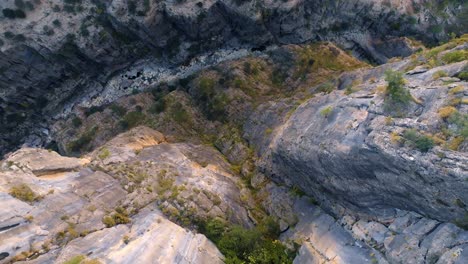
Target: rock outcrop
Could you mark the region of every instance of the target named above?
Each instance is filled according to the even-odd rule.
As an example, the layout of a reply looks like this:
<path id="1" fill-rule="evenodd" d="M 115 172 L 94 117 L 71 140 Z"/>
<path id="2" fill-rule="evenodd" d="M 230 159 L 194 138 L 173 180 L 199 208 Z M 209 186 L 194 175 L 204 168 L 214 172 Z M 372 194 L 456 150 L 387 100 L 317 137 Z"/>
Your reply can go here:
<path id="1" fill-rule="evenodd" d="M 383 264 L 394 263 L 464 263 L 468 260 L 468 256 L 465 252 L 468 246 L 467 231 L 460 228 L 451 223 L 445 223 L 426 218 L 414 212 L 398 211 L 395 216 L 370 219 L 366 218 L 357 218 L 351 215 L 345 215 L 339 218 L 334 218 L 321 209 L 313 198 L 297 194 L 284 187 L 279 187 L 272 183 L 268 183 L 266 188 L 260 188 L 267 211 L 281 221 L 289 222 L 291 226 L 285 230 L 281 236 L 281 240 L 287 244 L 298 244 L 300 247 L 294 260 L 294 264 L 319 263 L 379 263 Z M 290 222 L 292 216 L 295 220 Z"/>
<path id="2" fill-rule="evenodd" d="M 338 83 L 339 89 L 328 94 L 318 95 L 299 106 L 289 119 L 274 130 L 272 139 L 262 147 L 266 150 L 259 164 L 265 174 L 276 181 L 296 186 L 319 201 L 322 206 L 339 215 L 350 212 L 382 216 L 393 216 L 397 209 L 417 212 L 422 215 L 442 221 L 465 221 L 468 198 L 466 191 L 468 187 L 468 157 L 466 153 L 465 136 L 461 135 L 457 141 L 455 135 L 465 129 L 467 108 L 465 103 L 468 83 L 457 78 L 442 79 L 439 73 L 452 78 L 467 68 L 467 60 L 435 67 L 422 73 L 410 73 L 403 76 L 412 98 L 406 107 L 393 106 L 388 110 L 385 92 L 384 72 L 388 69 L 403 71 L 413 62 L 409 59 L 371 69 L 365 69 L 342 75 Z M 437 143 L 433 149 L 418 149 L 410 139 L 411 133 L 425 135 L 428 141 Z M 463 121 L 457 125 L 443 114 L 448 108 Z M 447 53 L 466 48 L 465 44 L 444 52 Z M 446 127 L 451 133 L 444 135 Z"/>
<path id="3" fill-rule="evenodd" d="M 197 221 L 216 218 L 248 227 L 253 224 L 248 211 L 254 206 L 249 204 L 249 191 L 242 188 L 241 180 L 231 171 L 229 164 L 211 147 L 180 143 L 175 144 L 167 143 L 161 133 L 145 127 L 138 127 L 115 138 L 83 159 L 63 157 L 52 151 L 29 148 L 20 149 L 1 163 L 0 180 L 0 206 L 2 210 L 0 221 L 0 242 L 1 263 L 12 261 L 27 260 L 33 263 L 61 263 L 74 258 L 95 259 L 104 263 L 213 263 L 223 263 L 223 257 L 214 244 L 204 236 L 185 229 Z M 247 201 L 241 200 L 241 195 L 247 197 Z"/>
<path id="4" fill-rule="evenodd" d="M 88 259 L 98 260 L 103 263 L 216 263 L 223 263 L 223 257 L 214 244 L 201 234 L 195 234 L 169 221 L 161 214 L 157 208 L 152 208 L 148 207 L 143 210 L 137 215 L 135 215 L 133 224 L 129 227 L 121 225 L 92 233 L 82 238 L 78 238 L 72 241 L 59 251 L 53 251 L 42 256 L 36 260 L 28 261 L 25 263 L 63 263 L 67 261 L 80 256 L 84 256 Z"/>

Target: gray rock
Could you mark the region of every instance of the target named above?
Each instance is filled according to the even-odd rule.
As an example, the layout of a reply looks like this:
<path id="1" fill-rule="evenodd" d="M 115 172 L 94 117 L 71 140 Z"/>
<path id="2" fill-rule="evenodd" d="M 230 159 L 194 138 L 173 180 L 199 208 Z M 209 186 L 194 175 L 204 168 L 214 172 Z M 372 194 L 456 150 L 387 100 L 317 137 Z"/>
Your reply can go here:
<path id="1" fill-rule="evenodd" d="M 258 145 L 262 157 L 258 163 L 263 173 L 275 181 L 291 186 L 297 186 L 320 202 L 322 206 L 339 215 L 361 213 L 381 217 L 396 217 L 397 209 L 415 212 L 442 221 L 452 221 L 464 218 L 465 209 L 456 205 L 454 201 L 459 201 L 468 205 L 468 195 L 465 190 L 468 186 L 468 158 L 464 150 L 454 151 L 438 148 L 425 153 L 392 141 L 392 132 L 401 137 L 405 129 L 412 128 L 434 134 L 440 130 L 441 122 L 438 112 L 439 108 L 446 106 L 445 99 L 449 94 L 446 86 L 431 88 L 433 84 L 432 74 L 440 70 L 445 70 L 452 75 L 462 71 L 466 65 L 466 61 L 434 68 L 422 74 L 406 76 L 409 85 L 417 85 L 410 93 L 422 103 L 412 103 L 406 111 L 406 117 L 393 117 L 391 123 L 387 122 L 389 114 L 384 108 L 383 96 L 375 92 L 376 84 L 364 82 L 360 91 L 346 96 L 340 90 L 324 95 L 318 95 L 299 106 L 286 123 L 280 126 L 273 138 L 266 141 L 256 141 L 257 134 L 252 131 L 247 137 Z M 375 78 L 375 83 L 384 83 L 383 73 L 389 65 L 370 70 L 361 70 L 354 72 L 362 78 Z M 392 66 L 397 69 L 405 66 L 408 61 L 401 61 Z M 331 109 L 331 113 L 325 116 L 319 112 L 325 109 Z M 347 80 L 352 76 L 344 74 L 341 78 Z M 362 94 L 372 94 L 370 98 L 358 96 Z M 466 87 L 467 83 L 462 81 L 461 86 Z M 440 159 L 441 152 L 446 156 Z"/>
<path id="2" fill-rule="evenodd" d="M 245 47 L 244 56 L 250 54 L 249 50 L 264 50 L 268 45 L 277 44 L 303 43 L 319 40 L 333 41 L 353 51 L 356 56 L 380 63 L 386 62 L 391 57 L 408 55 L 418 48 L 401 35 L 416 36 L 429 42 L 435 42 L 447 38 L 448 32 L 464 33 L 463 22 L 465 7 L 450 2 L 444 10 L 444 16 L 434 6 L 419 6 L 416 13 L 412 2 L 402 2 L 399 9 L 386 5 L 385 1 L 329 2 L 323 3 L 307 1 L 269 2 L 254 4 L 229 0 L 204 0 L 196 3 L 192 1 L 179 2 L 169 1 L 152 2 L 147 6 L 138 1 L 136 10 L 129 9 L 124 1 L 104 1 L 97 7 L 89 2 L 84 2 L 82 11 L 69 14 L 65 12 L 52 12 L 55 1 L 43 2 L 28 12 L 26 19 L 3 19 L 1 34 L 10 31 L 16 36 L 6 40 L 1 48 L 0 73 L 1 96 L 0 105 L 0 147 L 2 155 L 28 140 L 30 145 L 50 141 L 49 135 L 42 134 L 36 123 L 48 125 L 56 114 L 68 114 L 74 105 L 88 106 L 107 103 L 136 89 L 141 90 L 164 81 L 172 80 L 177 75 L 182 77 L 190 74 L 186 66 L 187 62 L 195 64 L 194 70 L 231 58 L 227 50 L 235 51 Z M 61 28 L 43 36 L 37 29 L 50 28 L 55 20 L 61 21 Z M 418 23 L 401 23 L 408 15 L 418 19 Z M 436 34 L 428 31 L 435 26 L 442 27 L 442 31 Z M 32 140 L 31 134 L 39 137 Z"/>
<path id="3" fill-rule="evenodd" d="M 51 175 L 57 173 L 70 171 L 77 170 L 83 165 L 84 165 L 90 161 L 83 159 L 64 157 L 55 152 L 43 149 L 31 148 L 23 148 L 10 155 L 6 160 L 7 164 L 9 162 L 18 166 L 29 170 L 37 176 Z"/>
<path id="4" fill-rule="evenodd" d="M 61 250 L 56 262 L 61 263 L 77 255 L 85 255 L 89 259 L 97 259 L 107 263 L 201 263 L 223 263 L 223 257 L 214 244 L 202 235 L 193 233 L 184 229 L 169 221 L 159 212 L 153 208 L 151 211 L 149 208 L 144 210 L 134 217 L 134 222 L 131 227 L 121 225 L 100 231 L 95 232 L 83 238 L 79 238 L 74 240 Z"/>

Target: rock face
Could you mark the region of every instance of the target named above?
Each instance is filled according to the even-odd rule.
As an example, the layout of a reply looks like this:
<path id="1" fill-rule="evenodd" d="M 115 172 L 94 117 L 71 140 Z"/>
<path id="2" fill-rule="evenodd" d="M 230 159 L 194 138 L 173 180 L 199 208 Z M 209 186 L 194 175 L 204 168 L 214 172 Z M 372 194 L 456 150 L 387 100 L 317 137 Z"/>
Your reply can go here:
<path id="1" fill-rule="evenodd" d="M 317 206 L 317 202 L 309 197 L 296 195 L 284 187 L 279 187 L 269 182 L 266 188 L 261 189 L 264 194 L 267 211 L 281 221 L 288 222 L 291 217 L 295 218 L 290 227 L 284 231 L 280 238 L 285 243 L 294 242 L 301 245 L 294 260 L 294 264 L 323 263 L 415 263 L 466 263 L 468 255 L 463 253 L 468 245 L 466 238 L 468 232 L 450 223 L 442 223 L 422 216 L 413 212 L 403 211 L 398 211 L 394 217 L 367 219 L 346 215 L 337 219 L 328 214 Z"/>
<path id="2" fill-rule="evenodd" d="M 130 228 L 126 226 L 121 225 L 93 233 L 83 238 L 76 239 L 69 243 L 57 256 L 56 263 L 62 263 L 76 256 L 85 255 L 90 259 L 97 259 L 105 263 L 208 263 L 223 263 L 223 257 L 214 244 L 209 241 L 206 237 L 200 234 L 195 234 L 169 221 L 161 214 L 157 208 L 147 208 L 134 217 L 134 222 Z"/>
<path id="3" fill-rule="evenodd" d="M 325 95 L 317 96 L 300 105 L 288 121 L 276 129 L 272 140 L 265 147 L 266 151 L 260 163 L 264 173 L 276 181 L 286 183 L 291 186 L 296 186 L 317 199 L 321 205 L 339 215 L 350 211 L 373 215 L 386 216 L 394 215 L 395 209 L 408 210 L 442 221 L 463 221 L 466 213 L 468 178 L 468 158 L 464 144 L 457 145 L 453 150 L 436 146 L 427 152 L 417 150 L 406 137 L 405 131 L 412 129 L 434 136 L 439 134 L 447 124 L 442 112 L 450 103 L 453 98 L 466 98 L 467 83 L 456 78 L 451 79 L 449 83 L 437 78 L 437 74 L 441 72 L 453 77 L 467 67 L 464 61 L 434 68 L 423 73 L 405 75 L 406 86 L 413 98 L 402 115 L 396 109 L 385 109 L 384 94 L 378 90 L 385 87 L 383 72 L 390 67 L 395 70 L 404 70 L 411 61 L 407 60 L 368 70 L 363 70 L 343 75 L 339 81 L 341 89 Z M 456 103 L 450 109 L 461 113 L 466 116 L 466 105 Z M 445 144 L 444 140 L 439 140 L 438 144 Z"/>
<path id="4" fill-rule="evenodd" d="M 241 194 L 249 199 L 249 191 L 241 188 L 240 179 L 233 174 L 227 164 L 216 151 L 209 147 L 180 143 L 175 144 L 167 143 L 161 133 L 145 127 L 138 127 L 115 138 L 83 159 L 63 157 L 52 151 L 29 148 L 20 149 L 1 163 L 0 180 L 0 206 L 2 213 L 0 220 L 0 264 L 12 261 L 27 260 L 33 263 L 61 263 L 74 258 L 94 259 L 106 263 L 223 263 L 223 256 L 205 236 L 191 232 L 175 223 L 189 227 L 192 222 L 215 217 L 248 227 L 253 224 L 248 215 L 248 208 L 253 207 L 242 201 Z"/>
<path id="5" fill-rule="evenodd" d="M 15 165 L 21 168 L 25 168 L 30 171 L 37 176 L 77 170 L 83 165 L 89 162 L 88 160 L 84 159 L 79 159 L 64 157 L 61 156 L 55 152 L 42 149 L 23 148 L 7 158 L 7 162 Z"/>
<path id="6" fill-rule="evenodd" d="M 26 141 L 30 145 L 42 145 L 48 138 L 47 125 L 51 118 L 68 112 L 76 103 L 87 107 L 106 103 L 135 89 L 141 90 L 161 81 L 171 80 L 176 75 L 188 75 L 193 71 L 222 60 L 247 55 L 249 49 L 260 51 L 273 44 L 301 43 L 319 40 L 332 40 L 351 50 L 360 57 L 380 63 L 392 56 L 407 56 L 414 49 L 410 43 L 400 36 L 412 36 L 431 42 L 446 39 L 449 32 L 462 33 L 466 24 L 466 6 L 460 1 L 451 1 L 427 6 L 425 0 L 396 2 L 392 1 L 271 1 L 256 2 L 225 0 L 211 1 L 159 1 L 155 2 L 113 1 L 75 1 L 65 4 L 60 0 L 33 3 L 25 9 L 25 18 L 10 19 L 1 16 L 0 32 L 5 37 L 1 39 L 0 74 L 1 95 L 0 104 L 1 154 L 6 152 Z M 0 4 L 0 9 L 15 8 L 14 1 L 8 1 Z"/>

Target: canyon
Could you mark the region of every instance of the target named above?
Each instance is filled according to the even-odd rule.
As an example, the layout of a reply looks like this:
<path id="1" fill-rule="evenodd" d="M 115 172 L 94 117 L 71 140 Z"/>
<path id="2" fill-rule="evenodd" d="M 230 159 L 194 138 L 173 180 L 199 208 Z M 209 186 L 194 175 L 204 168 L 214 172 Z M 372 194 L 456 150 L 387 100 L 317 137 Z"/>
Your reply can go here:
<path id="1" fill-rule="evenodd" d="M 5 1 L 0 8 L 26 12 L 3 12 L 0 23 L 0 153 L 4 155 L 0 168 L 0 263 L 426 263 L 468 263 L 468 158 L 467 154 L 468 104 L 468 13 L 465 1 L 386 1 L 382 0 L 275 1 L 205 0 L 201 1 L 55 0 L 51 1 Z"/>

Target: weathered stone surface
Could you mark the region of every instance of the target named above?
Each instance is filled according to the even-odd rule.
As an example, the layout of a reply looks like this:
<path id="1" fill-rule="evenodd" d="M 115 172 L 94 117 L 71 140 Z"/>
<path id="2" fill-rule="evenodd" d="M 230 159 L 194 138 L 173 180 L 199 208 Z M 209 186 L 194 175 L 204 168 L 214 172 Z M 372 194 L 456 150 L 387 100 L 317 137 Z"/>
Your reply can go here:
<path id="1" fill-rule="evenodd" d="M 2 211 L 0 218 L 0 263 L 16 260 L 26 259 L 33 263 L 61 263 L 77 255 L 84 255 L 91 259 L 98 259 L 105 263 L 215 263 L 222 263 L 223 256 L 205 236 L 191 232 L 170 221 L 194 228 L 192 221 L 218 217 L 229 222 L 250 227 L 253 221 L 249 218 L 248 208 L 253 208 L 251 194 L 247 188 L 241 188 L 240 178 L 231 172 L 229 165 L 213 147 L 183 143 L 166 143 L 163 134 L 146 127 L 137 127 L 118 136 L 83 159 L 62 157 L 54 152 L 30 148 L 20 149 L 0 164 L 0 207 Z M 14 198 L 8 194 L 14 186 L 27 185 L 34 193 L 26 203 Z M 118 212 L 128 218 L 129 224 L 107 228 L 103 219 Z M 34 174 L 39 168 L 49 174 L 39 177 Z M 82 165 L 83 160 L 90 162 Z"/>
<path id="2" fill-rule="evenodd" d="M 258 149 L 265 150 L 259 163 L 262 172 L 274 180 L 292 186 L 296 186 L 311 195 L 325 207 L 339 215 L 343 215 L 347 211 L 388 217 L 395 216 L 395 208 L 419 213 L 443 221 L 455 221 L 465 216 L 463 205 L 468 203 L 468 166 L 468 157 L 462 146 L 456 151 L 435 147 L 426 153 L 402 144 L 404 131 L 411 128 L 433 135 L 440 133 L 443 122 L 437 111 L 446 105 L 451 95 L 449 85 L 432 77 L 437 71 L 445 71 L 450 77 L 462 71 L 467 65 L 466 61 L 436 67 L 423 73 L 414 75 L 406 75 L 407 87 L 416 87 L 409 91 L 418 103 L 412 102 L 405 111 L 404 116 L 393 116 L 384 109 L 384 95 L 378 91 L 379 87 L 385 87 L 383 72 L 390 67 L 394 70 L 406 68 L 410 60 L 406 60 L 368 70 L 361 70 L 341 76 L 340 87 L 344 88 L 354 80 L 361 80 L 356 92 L 346 95 L 339 91 L 317 96 L 300 105 L 292 116 L 283 124 L 276 128 L 275 134 L 270 141 L 260 143 Z M 259 135 L 247 124 L 248 138 L 254 139 Z M 457 80 L 455 84 L 466 91 L 468 86 L 467 82 Z M 462 113 L 467 113 L 463 105 L 458 105 L 457 109 Z M 324 115 L 324 109 L 329 109 L 330 114 Z M 259 118 L 255 113 L 252 118 Z"/>
<path id="3" fill-rule="evenodd" d="M 57 173 L 75 170 L 78 170 L 80 167 L 89 162 L 88 160 L 75 158 L 64 157 L 53 151 L 43 149 L 27 148 L 23 148 L 8 157 L 6 160 L 7 163 L 11 163 L 21 168 L 26 168 L 30 171 L 37 176 L 51 175 Z"/>
<path id="4" fill-rule="evenodd" d="M 380 252 L 354 239 L 349 232 L 339 225 L 335 219 L 318 208 L 307 202 L 306 199 L 302 199 L 295 204 L 295 211 L 298 213 L 299 221 L 295 227 L 283 234 L 281 238 L 285 240 L 291 239 L 302 245 L 296 258 L 293 263 L 387 263 Z"/>
<path id="5" fill-rule="evenodd" d="M 83 238 L 76 239 L 63 248 L 55 262 L 61 263 L 77 255 L 85 255 L 90 259 L 97 259 L 104 263 L 198 263 L 223 263 L 223 256 L 217 249 L 207 238 L 200 234 L 195 234 L 169 221 L 155 208 L 150 209 L 150 206 L 133 217 L 133 222 L 131 227 L 121 225 L 95 232 Z"/>

